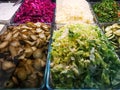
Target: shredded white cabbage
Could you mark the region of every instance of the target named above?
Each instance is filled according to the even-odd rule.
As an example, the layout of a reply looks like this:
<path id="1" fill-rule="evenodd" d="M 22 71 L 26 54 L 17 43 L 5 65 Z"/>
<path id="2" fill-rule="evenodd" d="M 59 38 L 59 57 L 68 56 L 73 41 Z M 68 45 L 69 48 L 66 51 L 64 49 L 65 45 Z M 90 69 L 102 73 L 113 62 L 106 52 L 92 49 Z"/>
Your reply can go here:
<path id="1" fill-rule="evenodd" d="M 89 3 L 85 0 L 56 0 L 56 22 L 59 23 L 94 23 L 93 18 L 93 16 L 90 10 L 90 8 Z"/>

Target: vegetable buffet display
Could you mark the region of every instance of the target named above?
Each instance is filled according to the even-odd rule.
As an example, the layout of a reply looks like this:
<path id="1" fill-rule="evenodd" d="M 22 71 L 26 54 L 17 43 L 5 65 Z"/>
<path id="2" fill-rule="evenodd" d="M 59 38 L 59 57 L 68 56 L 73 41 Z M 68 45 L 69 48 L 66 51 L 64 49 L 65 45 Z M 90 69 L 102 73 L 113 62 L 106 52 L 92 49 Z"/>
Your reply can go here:
<path id="1" fill-rule="evenodd" d="M 98 2 L 98 0 L 94 3 L 89 0 L 20 0 L 21 4 L 17 3 L 5 3 L 1 4 L 4 9 L 0 8 L 2 12 L 0 16 L 2 20 L 5 16 L 6 17 L 5 21 L 0 20 L 0 89 L 30 89 L 28 88 L 37 89 L 49 90 L 54 89 L 111 89 L 109 90 L 116 89 L 120 88 L 120 42 L 120 25 L 116 23 L 118 23 L 120 19 L 120 5 L 118 1 L 112 0 L 102 0 Z M 16 11 L 12 17 L 11 10 Z M 8 4 L 15 8 L 9 9 Z M 9 12 L 4 14 L 4 10 L 6 10 Z M 15 7 L 19 8 L 17 12 Z M 16 6 L 19 4 L 20 8 Z M 6 5 L 4 8 L 4 4 Z M 9 20 L 7 19 L 9 16 Z"/>
<path id="2" fill-rule="evenodd" d="M 1 35 L 0 36 L 0 66 L 1 64 L 0 70 L 0 78 L 4 77 L 4 75 L 1 71 L 2 71 L 9 74 L 9 73 L 12 74 L 11 78 L 7 81 L 5 81 L 4 86 L 6 88 L 36 88 L 43 84 L 44 74 L 46 64 L 48 44 L 50 36 L 50 25 L 49 25 L 42 23 L 36 23 L 28 22 L 25 24 L 21 24 L 17 26 L 9 26 L 7 30 Z"/>
<path id="3" fill-rule="evenodd" d="M 70 25 L 66 25 L 53 33 L 53 38 L 51 54 L 51 84 L 53 87 L 54 88 L 66 88 L 72 89 L 85 88 L 110 88 L 116 88 L 116 86 L 119 86 L 120 88 L 120 80 L 119 82 L 120 74 L 120 61 L 114 52 L 114 50 L 112 46 L 109 43 L 104 35 L 103 35 L 98 27 L 93 25 L 81 24 L 72 24 Z"/>

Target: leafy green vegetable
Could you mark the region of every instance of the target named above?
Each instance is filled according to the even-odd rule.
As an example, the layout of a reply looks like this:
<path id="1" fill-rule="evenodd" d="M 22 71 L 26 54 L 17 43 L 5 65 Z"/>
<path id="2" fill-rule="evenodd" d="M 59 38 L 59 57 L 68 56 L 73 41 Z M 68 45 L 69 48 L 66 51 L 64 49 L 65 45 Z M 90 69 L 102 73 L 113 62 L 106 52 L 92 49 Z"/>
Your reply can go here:
<path id="1" fill-rule="evenodd" d="M 97 3 L 93 5 L 93 9 L 98 18 L 99 21 L 102 22 L 107 22 L 118 21 L 119 20 L 118 15 L 119 6 L 117 2 L 114 0 L 102 0 L 102 1 Z"/>
<path id="2" fill-rule="evenodd" d="M 53 40 L 51 54 L 51 63 L 53 64 L 51 67 L 51 73 L 52 77 L 53 87 L 58 88 L 112 88 L 120 87 L 120 82 L 116 76 L 119 77 L 117 73 L 120 72 L 120 61 L 114 52 L 114 50 L 112 46 L 110 45 L 105 36 L 101 33 L 99 28 L 97 26 L 84 24 L 76 24 L 74 25 L 70 24 L 72 25 L 67 25 L 54 32 L 53 36 Z M 114 83 L 115 81 L 115 85 Z"/>

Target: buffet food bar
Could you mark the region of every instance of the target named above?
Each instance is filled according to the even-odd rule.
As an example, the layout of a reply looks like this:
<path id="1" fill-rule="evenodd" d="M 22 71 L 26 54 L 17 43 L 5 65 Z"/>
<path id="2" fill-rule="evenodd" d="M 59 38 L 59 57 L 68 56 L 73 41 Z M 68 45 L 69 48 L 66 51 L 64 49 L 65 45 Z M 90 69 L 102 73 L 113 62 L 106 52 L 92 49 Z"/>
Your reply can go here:
<path id="1" fill-rule="evenodd" d="M 64 89 L 72 90 L 77 89 L 109 89 L 113 90 L 120 89 L 120 36 L 120 5 L 119 1 L 111 0 L 49 0 L 21 0 L 21 2 L 16 4 L 17 1 L 1 1 L 0 4 L 0 89 L 35 89 L 41 90 Z"/>

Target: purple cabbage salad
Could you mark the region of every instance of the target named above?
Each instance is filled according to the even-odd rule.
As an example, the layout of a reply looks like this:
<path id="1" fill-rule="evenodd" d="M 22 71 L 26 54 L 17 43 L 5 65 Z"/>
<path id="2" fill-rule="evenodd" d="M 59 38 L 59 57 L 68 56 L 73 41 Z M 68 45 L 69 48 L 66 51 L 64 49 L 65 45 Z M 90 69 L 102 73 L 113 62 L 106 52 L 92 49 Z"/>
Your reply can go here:
<path id="1" fill-rule="evenodd" d="M 51 1 L 52 0 L 24 0 L 23 4 L 21 5 L 18 11 L 17 11 L 13 20 L 14 23 L 24 23 L 29 21 L 33 22 L 37 22 L 50 23 L 53 21 L 54 15 L 54 10 L 56 6 L 56 3 Z"/>

